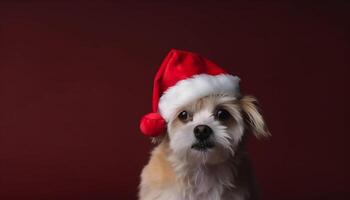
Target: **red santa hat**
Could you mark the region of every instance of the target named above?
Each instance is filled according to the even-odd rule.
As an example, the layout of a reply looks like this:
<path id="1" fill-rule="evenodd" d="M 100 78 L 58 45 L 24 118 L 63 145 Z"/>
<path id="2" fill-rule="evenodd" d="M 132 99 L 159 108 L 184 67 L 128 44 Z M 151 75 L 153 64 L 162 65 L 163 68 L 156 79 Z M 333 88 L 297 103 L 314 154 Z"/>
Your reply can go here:
<path id="1" fill-rule="evenodd" d="M 140 124 L 140 130 L 144 135 L 152 137 L 160 136 L 166 132 L 166 125 L 177 113 L 179 108 L 197 99 L 213 94 L 231 94 L 236 96 L 239 95 L 239 78 L 229 74 L 213 62 L 195 53 L 177 50 L 171 50 L 163 61 L 154 79 L 152 106 L 153 112 L 142 117 Z"/>

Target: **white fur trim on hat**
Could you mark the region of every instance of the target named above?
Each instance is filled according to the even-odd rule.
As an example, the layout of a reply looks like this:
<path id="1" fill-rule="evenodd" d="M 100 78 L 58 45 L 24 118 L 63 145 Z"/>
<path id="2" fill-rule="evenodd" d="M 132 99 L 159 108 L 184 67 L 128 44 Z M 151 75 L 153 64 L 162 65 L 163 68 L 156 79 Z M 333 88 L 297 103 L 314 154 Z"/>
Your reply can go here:
<path id="1" fill-rule="evenodd" d="M 234 76 L 227 74 L 213 75 L 203 74 L 199 74 L 187 79 L 182 80 L 178 82 L 173 86 L 167 89 L 161 97 L 158 105 L 159 111 L 163 118 L 168 122 L 172 116 L 172 115 L 176 114 L 177 110 L 181 107 L 197 99 L 207 96 L 211 94 L 226 94 L 239 95 L 239 83 L 240 79 L 236 76 Z"/>

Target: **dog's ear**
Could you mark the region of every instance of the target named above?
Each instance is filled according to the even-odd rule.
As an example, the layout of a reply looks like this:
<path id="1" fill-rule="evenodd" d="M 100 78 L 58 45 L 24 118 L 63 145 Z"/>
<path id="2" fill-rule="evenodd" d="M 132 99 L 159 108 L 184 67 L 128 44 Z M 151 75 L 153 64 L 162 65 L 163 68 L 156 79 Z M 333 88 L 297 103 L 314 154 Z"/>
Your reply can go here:
<path id="1" fill-rule="evenodd" d="M 153 144 L 157 144 L 157 145 L 163 142 L 164 141 L 168 141 L 169 139 L 168 134 L 164 134 L 156 137 L 152 137 L 151 140 L 151 141 Z"/>
<path id="2" fill-rule="evenodd" d="M 262 115 L 259 108 L 257 99 L 255 97 L 251 96 L 244 96 L 240 99 L 240 103 L 243 113 L 243 117 L 246 124 L 250 130 L 254 133 L 257 138 L 264 138 L 270 136 L 270 134 L 268 130 Z"/>

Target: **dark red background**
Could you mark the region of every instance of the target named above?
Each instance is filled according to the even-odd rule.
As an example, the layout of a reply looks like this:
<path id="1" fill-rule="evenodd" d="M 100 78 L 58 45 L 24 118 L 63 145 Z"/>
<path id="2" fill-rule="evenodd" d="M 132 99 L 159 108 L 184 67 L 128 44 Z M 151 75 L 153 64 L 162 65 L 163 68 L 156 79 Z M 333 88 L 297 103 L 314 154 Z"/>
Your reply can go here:
<path id="1" fill-rule="evenodd" d="M 349 34 L 350 4 L 343 2 L 315 4 L 303 3 L 222 3 L 200 2 L 167 3 L 159 1 L 122 4 L 102 1 L 98 3 L 22 2 L 15 3 L 8 1 L 0 4 L 0 199 L 73 199 L 97 200 L 120 199 L 135 199 L 141 167 L 147 162 L 151 146 L 148 139 L 140 135 L 138 128 L 139 117 L 151 110 L 152 80 L 159 64 L 170 48 L 176 48 L 194 51 L 206 56 L 242 78 L 242 87 L 246 94 L 254 94 L 260 101 L 273 137 L 268 141 L 251 140 L 249 147 L 264 199 L 270 200 L 307 199 L 349 199 L 349 129 L 345 126 L 349 109 Z"/>

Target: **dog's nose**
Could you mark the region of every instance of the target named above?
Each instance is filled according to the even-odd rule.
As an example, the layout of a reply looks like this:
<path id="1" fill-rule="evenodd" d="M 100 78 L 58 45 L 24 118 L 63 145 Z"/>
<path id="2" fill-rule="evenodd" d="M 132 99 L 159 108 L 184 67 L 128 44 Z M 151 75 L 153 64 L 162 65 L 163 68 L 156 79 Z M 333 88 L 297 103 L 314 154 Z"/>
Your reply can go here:
<path id="1" fill-rule="evenodd" d="M 199 125 L 194 128 L 194 133 L 195 137 L 199 140 L 204 140 L 208 139 L 213 132 L 211 128 L 209 126 L 205 125 Z"/>

